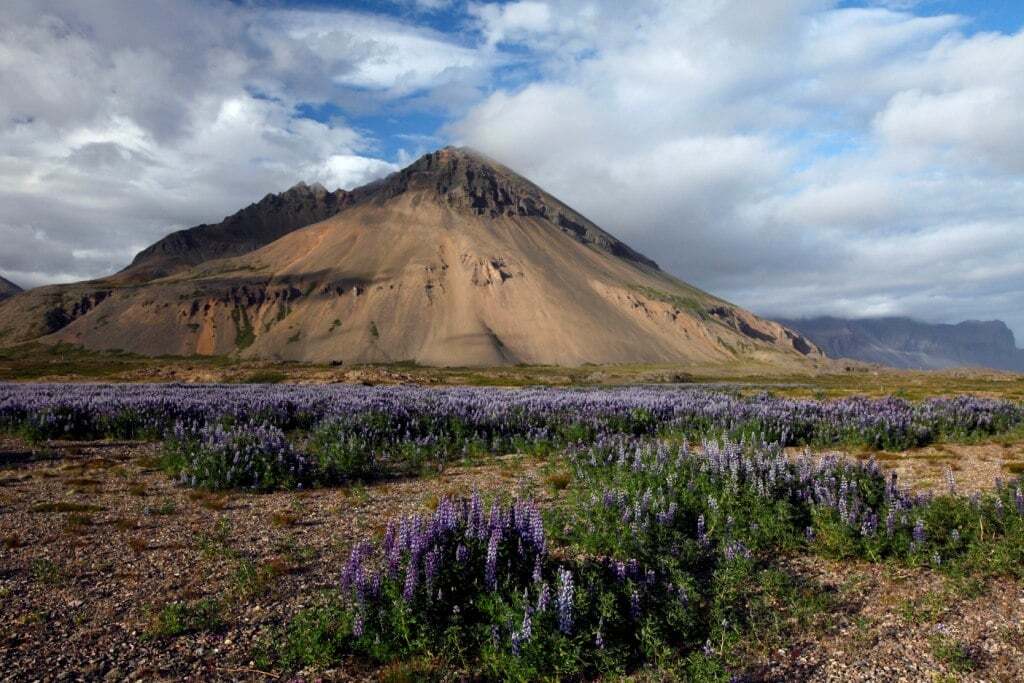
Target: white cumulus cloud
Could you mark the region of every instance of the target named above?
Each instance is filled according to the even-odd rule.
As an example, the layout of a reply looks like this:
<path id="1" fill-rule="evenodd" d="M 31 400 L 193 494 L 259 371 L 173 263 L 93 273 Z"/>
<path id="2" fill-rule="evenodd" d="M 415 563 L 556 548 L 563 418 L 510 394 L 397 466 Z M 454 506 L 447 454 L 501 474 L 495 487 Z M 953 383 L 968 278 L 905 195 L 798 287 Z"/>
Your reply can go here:
<path id="1" fill-rule="evenodd" d="M 579 5 L 553 2 L 548 33 L 500 33 L 523 49 L 537 50 L 565 26 L 576 26 L 576 34 L 557 36 L 579 58 L 568 60 L 556 49 L 547 53 L 540 78 L 519 88 L 497 90 L 450 127 L 452 135 L 516 167 L 683 278 L 766 314 L 907 314 L 934 320 L 1001 317 L 1024 338 L 1024 165 L 1024 127 L 1019 124 L 1024 105 L 1024 33 L 966 33 L 970 17 L 947 15 L 921 17 L 887 6 L 842 9 L 829 2 L 767 2 L 641 3 L 630 6 L 632 21 L 624 21 L 619 3 L 585 3 L 592 14 L 587 25 L 558 20 Z"/>

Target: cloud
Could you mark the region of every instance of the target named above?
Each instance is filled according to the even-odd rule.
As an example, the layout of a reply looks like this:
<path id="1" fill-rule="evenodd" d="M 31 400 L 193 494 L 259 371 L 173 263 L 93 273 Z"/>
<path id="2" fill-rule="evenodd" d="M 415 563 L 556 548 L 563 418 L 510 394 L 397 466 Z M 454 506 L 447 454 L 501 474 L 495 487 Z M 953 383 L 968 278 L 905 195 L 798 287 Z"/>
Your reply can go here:
<path id="1" fill-rule="evenodd" d="M 1024 34 L 961 33 L 969 18 L 950 15 L 922 17 L 887 7 L 840 9 L 827 2 L 638 4 L 632 9 L 634 21 L 623 22 L 619 9 L 602 3 L 586 25 L 559 20 L 569 6 L 553 2 L 547 30 L 506 32 L 496 9 L 484 33 L 535 51 L 555 35 L 581 58 L 568 60 L 555 49 L 538 79 L 521 88 L 497 90 L 449 128 L 452 136 L 507 162 L 685 279 L 768 315 L 905 313 L 935 320 L 1002 317 L 1024 338 L 1024 267 L 1024 193 L 1024 128 L 1018 124 L 1024 101 Z"/>
<path id="2" fill-rule="evenodd" d="M 430 30 L 407 25 L 392 19 L 351 12 L 329 12 L 280 10 L 269 13 L 253 32 L 277 48 L 276 62 L 283 71 L 291 76 L 301 76 L 304 63 L 312 57 L 326 71 L 327 81 L 316 81 L 310 99 L 322 99 L 330 90 L 330 84 L 380 91 L 392 97 L 453 82 L 472 81 L 486 73 L 493 64 L 492 59 L 478 50 L 455 43 L 449 38 Z"/>
<path id="3" fill-rule="evenodd" d="M 379 156 L 378 140 L 338 116 L 324 123 L 301 116 L 301 105 L 329 103 L 363 113 L 383 110 L 413 95 L 425 100 L 457 83 L 466 98 L 480 99 L 474 87 L 495 58 L 461 45 L 435 31 L 389 18 L 356 13 L 237 6 L 226 3 L 156 1 L 144 3 L 109 0 L 81 3 L 16 0 L 6 5 L 0 24 L 0 186 L 0 271 L 27 285 L 99 276 L 119 270 L 139 250 L 173 229 L 215 221 L 272 191 L 281 191 L 302 179 L 350 189 L 396 169 L 398 165 Z"/>
<path id="4" fill-rule="evenodd" d="M 470 15 L 476 17 L 486 38 L 487 44 L 493 46 L 516 37 L 520 38 L 532 34 L 544 34 L 551 28 L 552 12 L 547 3 L 534 0 L 521 0 L 504 4 L 470 4 L 469 9 Z"/>

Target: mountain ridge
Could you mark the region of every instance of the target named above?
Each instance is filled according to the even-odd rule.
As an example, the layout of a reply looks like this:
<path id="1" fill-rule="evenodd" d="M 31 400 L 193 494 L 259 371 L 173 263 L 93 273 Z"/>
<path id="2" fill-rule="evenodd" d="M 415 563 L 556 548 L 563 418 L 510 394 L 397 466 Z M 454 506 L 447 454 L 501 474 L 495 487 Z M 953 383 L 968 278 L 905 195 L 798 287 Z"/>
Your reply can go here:
<path id="1" fill-rule="evenodd" d="M 0 276 L 0 301 L 6 299 L 24 291 L 20 286 Z"/>
<path id="2" fill-rule="evenodd" d="M 848 319 L 829 316 L 798 319 L 776 319 L 782 324 L 803 333 L 812 340 L 830 357 L 852 359 L 909 369 L 940 369 L 960 367 L 982 367 L 1024 373 L 1024 350 L 1017 348 L 1013 332 L 1000 320 L 987 321 L 969 320 L 954 324 L 924 322 L 905 317 L 891 317 Z"/>
<path id="3" fill-rule="evenodd" d="M 351 202 L 350 193 L 344 190 L 327 191 L 322 185 L 301 182 L 278 194 L 269 193 L 259 200 L 213 224 L 203 224 L 172 232 L 138 253 L 127 267 L 112 277 L 117 280 L 127 282 L 140 282 L 173 274 L 209 260 L 242 255 L 261 247 L 297 229 L 325 219 L 335 214 Z"/>
<path id="4" fill-rule="evenodd" d="M 654 261 L 633 250 L 551 196 L 534 184 L 514 174 L 501 164 L 470 148 L 447 147 L 423 156 L 405 168 L 352 190 L 338 189 L 332 192 L 319 183 L 311 185 L 301 182 L 278 194 L 271 193 L 215 224 L 202 224 L 173 232 L 138 253 L 128 266 L 112 277 L 125 282 L 138 282 L 167 276 L 211 260 L 236 256 L 251 252 L 295 230 L 326 219 L 351 206 L 366 201 L 384 201 L 417 186 L 433 184 L 436 191 L 454 205 L 462 205 L 492 216 L 509 211 L 524 215 L 545 215 L 562 229 L 575 234 L 580 240 L 604 247 L 620 255 L 658 268 Z M 501 182 L 513 176 L 520 182 Z M 552 209 L 552 200 L 564 209 Z M 505 173 L 491 172 L 496 166 Z M 459 182 L 459 171 L 467 182 Z"/>

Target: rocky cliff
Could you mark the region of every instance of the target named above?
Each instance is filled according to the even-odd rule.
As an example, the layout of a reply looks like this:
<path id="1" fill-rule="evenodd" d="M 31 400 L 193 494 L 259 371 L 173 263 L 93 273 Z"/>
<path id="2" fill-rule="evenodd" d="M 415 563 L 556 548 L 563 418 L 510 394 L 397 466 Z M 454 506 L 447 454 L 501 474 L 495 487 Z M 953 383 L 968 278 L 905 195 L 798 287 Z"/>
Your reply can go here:
<path id="1" fill-rule="evenodd" d="M 1024 350 L 1017 349 L 1013 332 L 1001 321 L 967 321 L 956 324 L 931 324 L 900 317 L 853 319 L 818 317 L 819 318 L 780 320 L 782 324 L 801 332 L 813 341 L 830 357 L 856 359 L 900 368 L 933 369 L 959 367 L 979 367 L 1024 372 Z"/>

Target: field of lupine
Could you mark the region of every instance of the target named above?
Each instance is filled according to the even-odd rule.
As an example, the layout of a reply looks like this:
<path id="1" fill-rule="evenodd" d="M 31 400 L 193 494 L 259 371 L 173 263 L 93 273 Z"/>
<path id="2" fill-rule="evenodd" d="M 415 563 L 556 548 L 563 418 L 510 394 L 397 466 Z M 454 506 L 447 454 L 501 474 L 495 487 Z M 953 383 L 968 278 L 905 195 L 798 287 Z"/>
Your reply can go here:
<path id="1" fill-rule="evenodd" d="M 113 438 L 165 440 L 169 443 L 169 463 L 191 486 L 265 489 L 333 483 L 344 479 L 486 453 L 547 452 L 617 434 L 640 437 L 726 437 L 736 441 L 751 437 L 784 445 L 860 445 L 879 449 L 900 450 L 946 439 L 970 439 L 1007 432 L 1024 424 L 1024 407 L 1011 402 L 965 396 L 914 403 L 899 399 L 846 399 L 831 401 L 778 399 L 765 394 L 749 398 L 696 389 L 633 388 L 598 390 L 454 388 L 255 385 L 32 385 L 0 384 L 0 428 L 19 433 L 30 440 Z"/>
<path id="2" fill-rule="evenodd" d="M 891 563 L 953 574 L 1024 578 L 1024 481 L 997 481 L 988 493 L 959 495 L 953 471 L 942 494 L 912 494 L 870 460 L 785 455 L 784 446 L 857 447 L 898 450 L 946 440 L 979 440 L 1022 429 L 1024 406 L 1010 402 L 966 397 L 912 403 L 897 399 L 790 400 L 695 389 L 518 390 L 340 386 L 0 385 L 0 428 L 29 440 L 126 438 L 163 441 L 162 467 L 185 487 L 258 491 L 344 485 L 386 477 L 409 476 L 456 461 L 523 452 L 563 462 L 572 474 L 565 499 L 543 510 L 530 500 L 483 499 L 475 493 L 440 500 L 432 513 L 391 521 L 381 535 L 355 544 L 330 598 L 304 610 L 253 650 L 259 667 L 287 671 L 330 666 L 349 658 L 379 664 L 428 656 L 461 675 L 518 680 L 603 676 L 647 669 L 703 680 L 729 680 L 733 646 L 752 634 L 780 594 L 797 590 L 778 566 L 779 558 L 808 555 Z"/>

